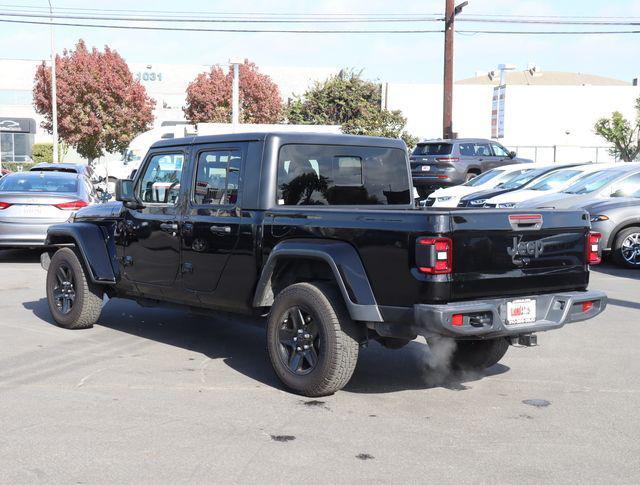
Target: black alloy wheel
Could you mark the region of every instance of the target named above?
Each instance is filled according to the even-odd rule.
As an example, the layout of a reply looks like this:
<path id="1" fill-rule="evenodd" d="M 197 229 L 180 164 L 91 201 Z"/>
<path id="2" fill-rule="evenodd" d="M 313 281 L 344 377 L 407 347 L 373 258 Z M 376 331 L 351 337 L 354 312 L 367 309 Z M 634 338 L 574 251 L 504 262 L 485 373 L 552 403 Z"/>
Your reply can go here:
<path id="1" fill-rule="evenodd" d="M 312 313 L 299 306 L 294 306 L 285 311 L 281 320 L 278 334 L 280 345 L 279 354 L 282 361 L 293 374 L 300 375 L 305 375 L 313 371 L 318 364 L 321 344 L 321 336 Z"/>
<path id="2" fill-rule="evenodd" d="M 56 307 L 64 316 L 71 312 L 75 302 L 76 294 L 75 284 L 73 272 L 69 266 L 65 264 L 61 264 L 57 269 L 55 274 L 56 282 L 53 289 L 53 296 Z"/>

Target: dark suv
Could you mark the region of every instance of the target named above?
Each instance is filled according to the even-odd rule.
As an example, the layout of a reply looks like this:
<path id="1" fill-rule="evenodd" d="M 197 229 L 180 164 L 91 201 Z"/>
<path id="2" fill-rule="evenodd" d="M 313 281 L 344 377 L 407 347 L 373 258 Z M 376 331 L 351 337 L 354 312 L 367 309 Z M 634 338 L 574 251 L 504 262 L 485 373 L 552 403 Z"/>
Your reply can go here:
<path id="1" fill-rule="evenodd" d="M 515 152 L 507 150 L 504 146 L 492 140 L 469 138 L 452 140 L 448 139 L 419 142 L 410 157 L 413 182 L 420 196 L 425 197 L 437 188 L 458 185 L 488 170 L 504 165 L 516 163 L 529 163 L 533 160 L 517 158 Z"/>

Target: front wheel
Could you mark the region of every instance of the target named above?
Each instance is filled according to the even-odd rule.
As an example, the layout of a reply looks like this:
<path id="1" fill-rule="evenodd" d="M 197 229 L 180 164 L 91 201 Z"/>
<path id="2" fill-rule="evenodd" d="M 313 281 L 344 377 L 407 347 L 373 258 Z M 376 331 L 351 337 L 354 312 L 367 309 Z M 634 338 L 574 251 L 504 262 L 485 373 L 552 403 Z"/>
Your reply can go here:
<path id="1" fill-rule="evenodd" d="M 631 227 L 621 231 L 616 237 L 612 253 L 614 261 L 620 265 L 630 268 L 636 269 L 640 268 L 640 227 Z"/>
<path id="2" fill-rule="evenodd" d="M 74 329 L 90 328 L 98 319 L 101 312 L 103 297 L 103 292 L 101 288 L 90 281 L 76 253 L 71 248 L 65 247 L 57 251 L 51 259 L 47 274 L 46 287 L 49 309 L 56 323 L 63 328 Z"/>
<path id="3" fill-rule="evenodd" d="M 272 365 L 277 376 L 285 386 L 294 392 L 310 397 L 330 395 L 343 388 L 351 378 L 357 362 L 359 347 L 356 324 L 350 319 L 341 296 L 332 286 L 314 283 L 297 283 L 286 288 L 278 294 L 269 314 L 267 330 L 267 348 Z"/>

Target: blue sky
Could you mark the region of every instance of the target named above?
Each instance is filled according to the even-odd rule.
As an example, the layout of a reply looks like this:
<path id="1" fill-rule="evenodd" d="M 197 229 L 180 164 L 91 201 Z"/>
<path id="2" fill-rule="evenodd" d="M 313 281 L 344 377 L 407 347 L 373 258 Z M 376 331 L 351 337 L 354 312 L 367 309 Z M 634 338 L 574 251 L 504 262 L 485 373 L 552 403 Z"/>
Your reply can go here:
<path id="1" fill-rule="evenodd" d="M 368 78 L 397 82 L 441 82 L 442 34 L 370 35 L 363 36 L 314 34 L 309 35 L 154 32 L 91 29 L 87 28 L 56 27 L 57 48 L 71 47 L 79 37 L 91 45 L 101 47 L 107 44 L 114 48 L 130 62 L 214 64 L 226 62 L 229 57 L 238 56 L 249 58 L 259 65 L 339 68 L 348 67 L 363 69 Z M 628 80 L 640 76 L 640 35 L 554 36 L 458 35 L 455 40 L 456 58 L 455 79 L 473 76 L 476 71 L 490 70 L 500 63 L 512 63 L 523 69 L 532 61 L 544 70 L 576 71 L 603 75 Z M 247 0 L 240 2 L 193 0 L 174 1 L 154 0 L 91 2 L 72 0 L 52 0 L 54 6 L 87 8 L 215 11 L 289 13 L 438 13 L 444 9 L 444 0 L 351 0 L 347 1 L 327 0 Z M 466 14 L 571 15 L 640 17 L 640 0 L 469 0 Z M 49 29 L 45 26 L 0 24 L 0 57 L 38 59 L 49 57 Z M 4 0 L 3 4 L 31 6 L 47 6 L 46 0 L 30 1 Z M 501 25 L 459 23 L 459 27 L 509 28 Z M 511 26 L 520 29 L 546 28 L 546 26 Z M 434 28 L 439 24 L 425 23 L 424 28 Z"/>

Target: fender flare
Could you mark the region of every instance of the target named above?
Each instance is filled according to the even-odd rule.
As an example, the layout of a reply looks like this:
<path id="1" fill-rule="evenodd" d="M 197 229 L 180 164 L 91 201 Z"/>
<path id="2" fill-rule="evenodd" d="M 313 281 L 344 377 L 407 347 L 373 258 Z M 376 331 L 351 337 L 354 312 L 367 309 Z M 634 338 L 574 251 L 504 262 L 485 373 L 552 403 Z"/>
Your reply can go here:
<path id="1" fill-rule="evenodd" d="M 58 246 L 68 244 L 71 239 L 82 256 L 92 282 L 99 284 L 114 285 L 117 281 L 116 274 L 110 253 L 106 241 L 106 235 L 103 228 L 94 224 L 78 222 L 79 223 L 67 223 L 50 226 L 47 232 L 46 246 Z"/>
<path id="2" fill-rule="evenodd" d="M 309 239 L 286 240 L 276 245 L 270 253 L 264 266 L 254 295 L 253 306 L 257 308 L 270 306 L 274 300 L 271 279 L 277 263 L 281 260 L 287 258 L 295 259 L 300 258 L 324 261 L 330 267 L 341 292 L 346 306 L 352 319 L 357 321 L 382 322 L 383 320 L 362 262 L 355 248 L 344 241 Z"/>

